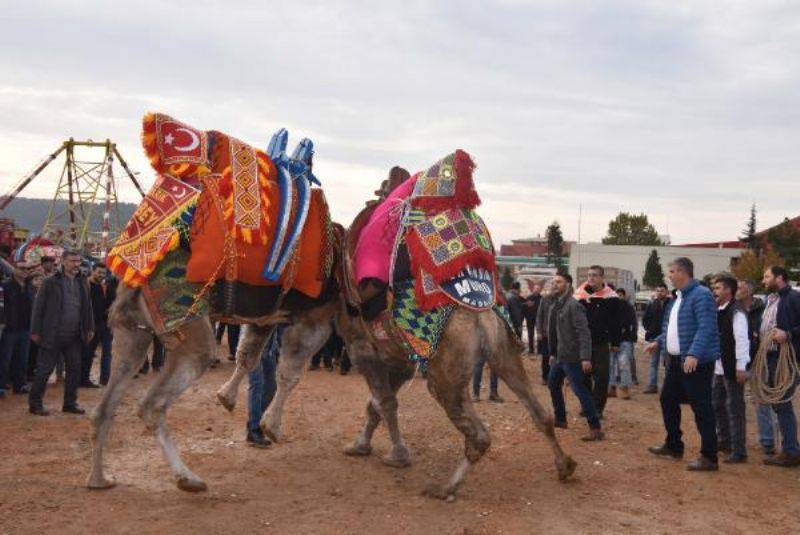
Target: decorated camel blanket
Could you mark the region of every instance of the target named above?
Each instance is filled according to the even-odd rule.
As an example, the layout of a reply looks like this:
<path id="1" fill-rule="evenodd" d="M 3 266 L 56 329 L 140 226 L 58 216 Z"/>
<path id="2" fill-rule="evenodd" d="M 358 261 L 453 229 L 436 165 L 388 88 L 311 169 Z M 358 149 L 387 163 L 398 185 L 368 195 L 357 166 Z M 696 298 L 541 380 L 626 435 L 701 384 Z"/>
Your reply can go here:
<path id="1" fill-rule="evenodd" d="M 368 223 L 360 233 L 354 259 L 357 283 L 371 276 L 387 283 L 392 279 L 391 267 L 402 244 L 408 252 L 417 301 L 423 311 L 454 303 L 480 310 L 490 309 L 497 302 L 497 272 L 492 241 L 487 228 L 474 209 L 480 204 L 472 176 L 475 167 L 471 157 L 464 151 L 458 150 L 424 171 L 416 174 L 390 194 L 373 212 Z"/>
<path id="2" fill-rule="evenodd" d="M 127 286 L 140 287 L 146 285 L 166 256 L 179 248 L 185 249 L 185 277 L 188 282 L 217 288 L 213 281 L 226 281 L 228 288 L 240 284 L 252 286 L 277 286 L 285 291 L 296 290 L 312 298 L 318 297 L 330 274 L 334 256 L 330 215 L 322 189 L 311 186 L 316 179 L 310 173 L 313 146 L 305 139 L 290 158 L 285 151 L 287 134 L 284 129 L 274 136 L 267 153 L 226 134 L 216 131 L 202 131 L 163 114 L 149 114 L 144 117 L 142 139 L 145 152 L 158 175 L 156 182 L 132 217 L 107 259 L 108 266 Z M 226 314 L 236 315 L 236 303 L 228 302 Z"/>

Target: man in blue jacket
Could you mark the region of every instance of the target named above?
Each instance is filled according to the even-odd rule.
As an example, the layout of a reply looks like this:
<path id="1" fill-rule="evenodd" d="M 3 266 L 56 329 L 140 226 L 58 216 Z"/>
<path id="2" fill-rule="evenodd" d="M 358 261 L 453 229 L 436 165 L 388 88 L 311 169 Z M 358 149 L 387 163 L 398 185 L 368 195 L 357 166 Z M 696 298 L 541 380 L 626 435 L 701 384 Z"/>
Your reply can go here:
<path id="1" fill-rule="evenodd" d="M 718 467 L 718 449 L 715 419 L 712 402 L 712 382 L 715 364 L 720 354 L 720 346 L 717 319 L 717 307 L 713 295 L 694 278 L 694 265 L 688 258 L 677 258 L 669 266 L 669 279 L 677 291 L 677 298 L 670 303 L 665 311 L 663 333 L 646 348 L 652 354 L 662 348 L 666 349 L 667 359 L 667 371 L 660 399 L 667 436 L 664 445 L 649 448 L 650 453 L 681 459 L 685 450 L 680 427 L 682 402 L 688 402 L 693 410 L 697 427 L 701 437 L 701 456 L 686 467 L 690 471 L 716 471 Z"/>

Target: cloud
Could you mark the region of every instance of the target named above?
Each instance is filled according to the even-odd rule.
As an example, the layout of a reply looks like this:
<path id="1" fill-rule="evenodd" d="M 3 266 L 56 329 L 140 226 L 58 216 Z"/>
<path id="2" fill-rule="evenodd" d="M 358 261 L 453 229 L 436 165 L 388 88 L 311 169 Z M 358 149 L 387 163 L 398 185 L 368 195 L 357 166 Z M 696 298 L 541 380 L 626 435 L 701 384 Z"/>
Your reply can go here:
<path id="1" fill-rule="evenodd" d="M 458 147 L 469 151 L 478 163 L 477 180 L 484 203 L 481 212 L 499 242 L 543 232 L 549 221 L 560 219 L 568 238 L 576 239 L 579 205 L 583 206 L 581 239 L 598 241 L 610 220 L 620 209 L 648 213 L 660 232 L 668 231 L 676 242 L 734 238 L 741 231 L 751 203 L 758 202 L 763 226 L 796 214 L 800 95 L 800 9 L 786 2 L 729 2 L 723 11 L 716 2 L 606 1 L 582 5 L 559 2 L 332 2 L 286 3 L 141 0 L 136 4 L 109 2 L 14 3 L 0 19 L 0 70 L 0 184 L 6 189 L 67 137 L 113 139 L 147 186 L 153 177 L 138 142 L 141 115 L 150 110 L 164 111 L 197 127 L 222 130 L 262 147 L 276 128 L 288 127 L 294 140 L 306 135 L 317 142 L 317 174 L 322 178 L 334 215 L 346 223 L 395 164 L 418 171 Z M 29 195 L 50 196 L 56 176 L 56 169 L 30 188 Z M 133 187 L 122 187 L 123 197 L 135 199 Z"/>

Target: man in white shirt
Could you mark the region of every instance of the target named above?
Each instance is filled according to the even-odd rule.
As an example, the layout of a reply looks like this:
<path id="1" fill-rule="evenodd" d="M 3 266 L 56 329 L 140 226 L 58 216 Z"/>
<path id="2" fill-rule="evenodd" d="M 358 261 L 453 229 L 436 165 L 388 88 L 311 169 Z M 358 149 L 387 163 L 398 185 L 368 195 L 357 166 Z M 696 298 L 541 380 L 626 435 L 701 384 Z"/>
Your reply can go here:
<path id="1" fill-rule="evenodd" d="M 730 275 L 719 275 L 714 282 L 713 289 L 718 307 L 718 324 L 720 340 L 720 359 L 716 360 L 712 395 L 717 427 L 718 451 L 730 454 L 723 462 L 730 463 L 743 463 L 747 461 L 746 438 L 746 418 L 744 392 L 744 387 L 747 377 L 746 367 L 750 361 L 750 348 L 748 322 L 746 314 L 734 299 L 738 288 L 738 281 Z"/>

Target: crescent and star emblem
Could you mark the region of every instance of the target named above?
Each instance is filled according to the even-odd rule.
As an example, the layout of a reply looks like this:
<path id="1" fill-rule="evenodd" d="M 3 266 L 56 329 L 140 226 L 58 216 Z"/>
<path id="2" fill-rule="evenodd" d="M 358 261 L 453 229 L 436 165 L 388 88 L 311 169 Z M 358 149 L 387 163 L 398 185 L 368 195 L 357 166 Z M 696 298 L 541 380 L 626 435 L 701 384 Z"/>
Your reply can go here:
<path id="1" fill-rule="evenodd" d="M 175 139 L 171 132 L 167 134 L 164 139 L 165 143 L 172 146 L 173 150 L 181 152 L 189 152 L 195 150 L 200 144 L 200 138 L 196 133 L 186 128 L 181 127 L 174 130 L 176 133 L 180 131 L 187 133 L 190 137 L 191 141 L 188 145 L 178 146 L 173 145 Z"/>

